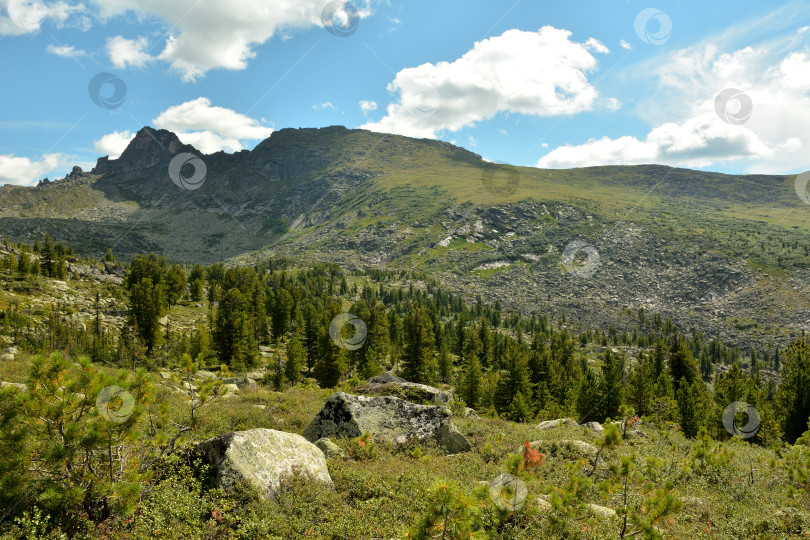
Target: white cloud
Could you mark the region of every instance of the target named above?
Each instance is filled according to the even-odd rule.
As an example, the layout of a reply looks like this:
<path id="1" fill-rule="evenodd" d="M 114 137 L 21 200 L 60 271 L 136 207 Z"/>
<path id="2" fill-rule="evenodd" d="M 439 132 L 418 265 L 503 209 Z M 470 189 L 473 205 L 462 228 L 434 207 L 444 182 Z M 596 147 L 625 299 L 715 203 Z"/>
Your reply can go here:
<path id="1" fill-rule="evenodd" d="M 115 36 L 108 39 L 106 43 L 106 50 L 113 65 L 117 68 L 122 69 L 128 66 L 137 67 L 143 67 L 147 64 L 156 59 L 145 52 L 149 44 L 145 36 L 134 40 L 127 39 L 121 36 Z"/>
<path id="2" fill-rule="evenodd" d="M 0 184 L 7 184 L 27 186 L 34 185 L 51 171 L 64 164 L 64 157 L 60 154 L 47 154 L 43 155 L 41 160 L 34 161 L 26 157 L 16 157 L 12 154 L 2 154 L 0 157 Z"/>
<path id="3" fill-rule="evenodd" d="M 786 52 L 780 44 L 771 42 L 723 53 L 715 43 L 701 44 L 673 53 L 663 61 L 658 60 L 655 71 L 659 84 L 650 98 L 639 103 L 636 113 L 652 127 L 646 136 L 592 139 L 580 144 L 568 144 L 554 149 L 538 161 L 537 166 L 551 168 L 614 164 L 660 163 L 678 166 L 706 168 L 737 161 L 750 173 L 788 174 L 810 169 L 810 148 L 806 135 L 810 119 L 810 53 L 798 51 Z M 737 88 L 747 94 L 753 102 L 753 114 L 743 125 L 731 125 L 721 120 L 715 111 L 715 98 L 725 88 Z M 740 105 L 732 100 L 727 109 L 731 112 Z"/>
<path id="4" fill-rule="evenodd" d="M 752 131 L 742 126 L 732 126 L 721 121 L 712 113 L 688 121 L 683 124 L 668 123 L 653 129 L 644 140 L 629 136 L 612 139 L 607 137 L 592 139 L 581 145 L 567 145 L 556 148 L 540 160 L 536 166 L 543 168 L 566 168 L 597 165 L 665 164 L 684 167 L 706 167 L 715 163 L 739 160 L 755 155 L 768 158 L 774 151 Z"/>
<path id="5" fill-rule="evenodd" d="M 0 36 L 13 36 L 37 33 L 46 21 L 51 21 L 56 27 L 62 27 L 67 24 L 72 14 L 85 12 L 84 4 L 71 5 L 62 0 L 54 2 L 46 3 L 41 0 L 0 0 L 0 8 L 4 8 L 5 14 L 0 16 Z M 78 25 L 85 25 L 84 21 L 80 20 Z"/>
<path id="6" fill-rule="evenodd" d="M 244 149 L 244 141 L 265 139 L 271 135 L 274 130 L 259 123 L 259 121 L 226 108 L 213 106 L 208 98 L 201 97 L 166 109 L 152 121 L 155 127 L 175 132 L 182 142 L 193 145 L 204 153 L 208 154 L 219 151 L 235 152 Z"/>
<path id="7" fill-rule="evenodd" d="M 74 58 L 72 59 L 87 55 L 86 51 L 79 49 L 75 49 L 75 46 L 58 45 L 50 44 L 45 48 L 48 53 L 67 58 Z"/>
<path id="8" fill-rule="evenodd" d="M 622 39 L 621 41 L 620 39 L 620 46 L 624 49 L 629 51 L 634 49 L 633 48 L 632 45 L 626 41 Z"/>
<path id="9" fill-rule="evenodd" d="M 420 66 L 401 70 L 387 87 L 391 93 L 399 92 L 399 100 L 387 106 L 387 114 L 378 122 L 368 123 L 361 127 L 371 130 L 420 137 L 436 138 L 440 130 L 455 131 L 492 117 L 499 112 L 512 112 L 538 116 L 570 115 L 594 109 L 599 93 L 588 81 L 587 75 L 596 69 L 597 61 L 588 49 L 605 47 L 595 39 L 584 44 L 570 40 L 571 32 L 547 26 L 534 33 L 511 29 L 500 36 L 475 43 L 472 49 L 453 62 L 426 63 Z"/>
<path id="10" fill-rule="evenodd" d="M 123 15 L 131 11 L 143 18 L 154 17 L 163 22 L 170 33 L 157 57 L 167 62 L 187 81 L 194 80 L 213 69 L 243 70 L 256 53 L 255 48 L 275 36 L 299 29 L 322 26 L 321 13 L 327 4 L 327 0 L 277 0 L 271 1 L 237 0 L 91 0 L 98 9 L 99 18 L 105 19 Z M 370 13 L 367 8 L 372 0 L 354 1 L 360 17 L 367 17 Z M 330 39 L 325 33 L 323 40 Z"/>
<path id="11" fill-rule="evenodd" d="M 105 135 L 100 139 L 94 142 L 94 147 L 96 152 L 101 155 L 108 155 L 112 159 L 117 159 L 126 148 L 129 143 L 136 135 L 127 131 L 120 132 L 116 131 L 115 132 Z"/>
<path id="12" fill-rule="evenodd" d="M 374 111 L 378 109 L 378 104 L 374 101 L 360 100 L 359 105 L 364 114 L 367 114 Z"/>
<path id="13" fill-rule="evenodd" d="M 585 42 L 584 46 L 589 49 L 597 53 L 604 54 L 608 54 L 610 51 L 605 45 L 595 38 L 591 37 Z"/>
<path id="14" fill-rule="evenodd" d="M 325 102 L 320 104 L 316 104 L 312 106 L 313 110 L 319 111 L 322 110 L 332 110 L 332 111 L 336 110 L 335 106 L 330 102 Z"/>

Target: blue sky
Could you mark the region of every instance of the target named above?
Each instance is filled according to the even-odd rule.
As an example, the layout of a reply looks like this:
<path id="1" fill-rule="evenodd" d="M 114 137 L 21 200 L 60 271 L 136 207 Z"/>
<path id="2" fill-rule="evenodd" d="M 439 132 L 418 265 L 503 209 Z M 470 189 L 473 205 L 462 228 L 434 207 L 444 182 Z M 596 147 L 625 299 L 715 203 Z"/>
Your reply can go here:
<path id="1" fill-rule="evenodd" d="M 551 168 L 611 164 L 659 163 L 733 173 L 796 174 L 810 167 L 810 1 L 775 2 L 615 1 L 394 1 L 358 0 L 352 4 L 317 0 L 33 0 L 0 0 L 0 66 L 10 83 L 0 85 L 0 183 L 30 185 L 45 177 L 63 177 L 75 163 L 88 169 L 100 155 L 117 155 L 144 124 L 172 130 L 205 153 L 252 148 L 278 128 L 340 125 L 440 139 L 468 148 L 489 160 Z M 121 103 L 94 102 L 87 87 L 95 77 L 108 72 L 126 92 Z M 101 98 L 112 98 L 113 84 L 101 85 Z"/>

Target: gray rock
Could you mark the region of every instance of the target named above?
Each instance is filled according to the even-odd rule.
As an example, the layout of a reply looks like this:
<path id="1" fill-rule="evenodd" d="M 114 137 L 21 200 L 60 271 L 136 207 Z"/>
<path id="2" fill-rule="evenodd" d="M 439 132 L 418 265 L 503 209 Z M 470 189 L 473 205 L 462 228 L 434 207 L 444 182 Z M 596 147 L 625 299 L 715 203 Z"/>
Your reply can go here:
<path id="1" fill-rule="evenodd" d="M 240 390 L 238 386 L 234 384 L 223 384 L 222 387 L 221 394 L 226 395 L 235 395 L 240 393 Z"/>
<path id="2" fill-rule="evenodd" d="M 327 459 L 338 457 L 346 457 L 345 452 L 335 443 L 331 439 L 327 438 L 322 438 L 314 443 L 324 454 Z"/>
<path id="3" fill-rule="evenodd" d="M 166 380 L 170 380 L 172 379 L 172 375 L 170 372 L 164 371 L 160 371 L 159 374 L 162 379 Z"/>
<path id="4" fill-rule="evenodd" d="M 256 386 L 256 381 L 247 377 L 232 377 L 224 380 L 225 385 L 234 385 L 240 390 L 249 389 Z"/>
<path id="5" fill-rule="evenodd" d="M 616 511 L 610 508 L 593 504 L 585 504 L 587 510 L 593 515 L 599 517 L 607 518 L 616 517 L 617 515 Z"/>
<path id="6" fill-rule="evenodd" d="M 360 436 L 365 432 L 369 432 L 374 441 L 389 442 L 395 447 L 411 441 L 424 441 L 433 440 L 450 453 L 469 451 L 471 447 L 469 442 L 452 423 L 452 413 L 445 407 L 418 405 L 392 396 L 376 397 L 357 396 L 340 392 L 333 394 L 318 414 L 303 432 L 303 436 L 312 442 L 324 437 L 345 437 L 352 438 Z"/>
<path id="7" fill-rule="evenodd" d="M 592 421 L 593 422 L 588 422 L 582 425 L 595 433 L 600 434 L 604 432 L 604 429 L 602 425 L 598 422 Z"/>
<path id="8" fill-rule="evenodd" d="M 212 380 L 217 378 L 216 374 L 210 371 L 204 370 L 199 370 L 194 374 L 194 378 L 201 380 Z"/>
<path id="9" fill-rule="evenodd" d="M 558 440 L 556 441 L 542 440 L 529 443 L 535 449 L 550 456 L 561 457 L 564 459 L 578 459 L 595 456 L 599 449 L 594 446 L 579 440 Z"/>
<path id="10" fill-rule="evenodd" d="M 19 350 L 17 347 L 13 346 L 5 349 L 5 353 L 15 355 L 19 354 Z"/>
<path id="11" fill-rule="evenodd" d="M 27 386 L 25 384 L 0 381 L 0 388 L 11 387 L 16 388 L 21 391 L 25 391 L 27 390 Z"/>
<path id="12" fill-rule="evenodd" d="M 252 430 L 229 433 L 198 443 L 194 448 L 194 452 L 203 457 L 204 461 L 214 468 L 217 487 L 228 489 L 240 482 L 246 481 L 255 487 L 264 498 L 273 497 L 283 482 L 285 477 L 297 470 L 310 476 L 314 480 L 333 486 L 332 480 L 328 472 L 325 456 L 321 450 L 300 435 L 267 429 L 254 429 Z"/>
<path id="13" fill-rule="evenodd" d="M 465 418 L 480 418 L 480 417 L 477 412 L 473 409 L 469 407 L 465 407 L 463 414 L 462 412 L 462 417 Z"/>
<path id="14" fill-rule="evenodd" d="M 3 353 L 0 357 L 0 361 L 13 361 L 16 357 L 12 354 L 8 353 Z"/>
<path id="15" fill-rule="evenodd" d="M 568 418 L 559 418 L 561 419 L 549 420 L 540 422 L 537 426 L 538 429 L 543 430 L 566 426 L 571 427 L 575 427 L 579 425 L 575 420 Z"/>
<path id="16" fill-rule="evenodd" d="M 390 395 L 411 401 L 428 403 L 436 405 L 447 405 L 453 398 L 452 392 L 421 384 L 409 382 L 390 373 L 385 373 L 372 378 L 354 390 L 359 394 L 374 395 Z"/>

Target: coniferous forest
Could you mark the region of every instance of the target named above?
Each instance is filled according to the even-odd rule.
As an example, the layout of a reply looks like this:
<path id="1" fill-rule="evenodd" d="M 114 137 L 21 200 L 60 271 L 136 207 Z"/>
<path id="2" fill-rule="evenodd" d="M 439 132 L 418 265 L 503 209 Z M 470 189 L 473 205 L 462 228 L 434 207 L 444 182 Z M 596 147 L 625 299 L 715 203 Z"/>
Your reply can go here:
<path id="1" fill-rule="evenodd" d="M 564 537 L 659 537 L 691 530 L 697 507 L 702 518 L 723 513 L 713 505 L 780 488 L 782 514 L 753 514 L 743 524 L 706 519 L 700 529 L 738 531 L 756 524 L 765 532 L 800 530 L 808 495 L 810 467 L 810 350 L 803 336 L 783 346 L 743 350 L 639 308 L 632 332 L 583 327 L 578 321 L 549 318 L 545 313 L 516 314 L 481 299 L 467 303 L 421 272 L 385 270 L 346 271 L 336 264 L 302 264 L 280 257 L 250 267 L 177 265 L 151 253 L 121 265 L 110 250 L 102 261 L 92 260 L 47 237 L 31 246 L 6 241 L 1 273 L 0 335 L 11 345 L 2 365 L 4 378 L 20 381 L 0 388 L 0 465 L 4 514 L 0 527 L 8 537 L 162 537 L 168 529 L 184 538 L 250 538 L 298 535 L 335 538 L 398 534 L 414 538 L 533 537 L 541 530 Z M 334 487 L 325 487 L 297 470 L 269 500 L 240 483 L 237 490 L 217 487 L 215 471 L 194 453 L 195 444 L 213 435 L 259 427 L 299 433 L 334 391 L 351 393 L 385 372 L 417 385 L 383 385 L 382 394 L 430 406 L 423 388 L 451 392 L 450 414 L 471 443 L 471 451 L 448 455 L 430 441 L 394 445 L 376 440 L 372 432 L 334 440 L 334 455 L 328 456 Z M 88 268 L 123 276 L 114 280 L 91 279 Z M 121 391 L 100 409 L 98 400 L 110 387 Z M 729 432 L 728 405 L 739 401 L 756 410 L 732 410 Z M 346 316 L 358 322 L 334 330 L 332 321 Z M 509 479 L 495 496 L 492 481 L 502 476 Z M 22 300 L 48 298 L 38 309 Z M 52 296 L 53 286 L 77 294 Z M 83 305 L 84 319 L 75 318 L 76 305 Z"/>

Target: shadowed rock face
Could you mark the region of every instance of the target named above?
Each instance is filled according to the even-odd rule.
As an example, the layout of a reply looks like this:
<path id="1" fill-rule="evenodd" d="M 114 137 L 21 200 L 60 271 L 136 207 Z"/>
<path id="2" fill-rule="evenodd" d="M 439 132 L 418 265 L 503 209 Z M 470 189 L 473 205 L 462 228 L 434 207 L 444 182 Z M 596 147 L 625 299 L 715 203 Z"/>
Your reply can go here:
<path id="1" fill-rule="evenodd" d="M 368 431 L 375 441 L 389 442 L 396 446 L 412 441 L 420 442 L 433 440 L 450 453 L 469 451 L 471 447 L 469 442 L 452 423 L 452 414 L 445 407 L 417 405 L 401 399 L 389 396 L 381 397 L 371 397 L 359 396 L 338 392 L 331 397 L 303 433 L 304 437 L 311 441 L 316 441 L 323 437 L 357 437 Z"/>
<path id="2" fill-rule="evenodd" d="M 286 476 L 296 471 L 308 474 L 314 481 L 320 481 L 332 486 L 332 481 L 327 469 L 326 460 L 322 451 L 300 435 L 267 429 L 256 429 L 229 433 L 198 443 L 195 447 L 195 453 L 203 457 L 204 461 L 212 466 L 216 472 L 216 486 L 228 489 L 240 482 L 248 482 L 258 489 L 263 498 L 273 497 Z"/>

